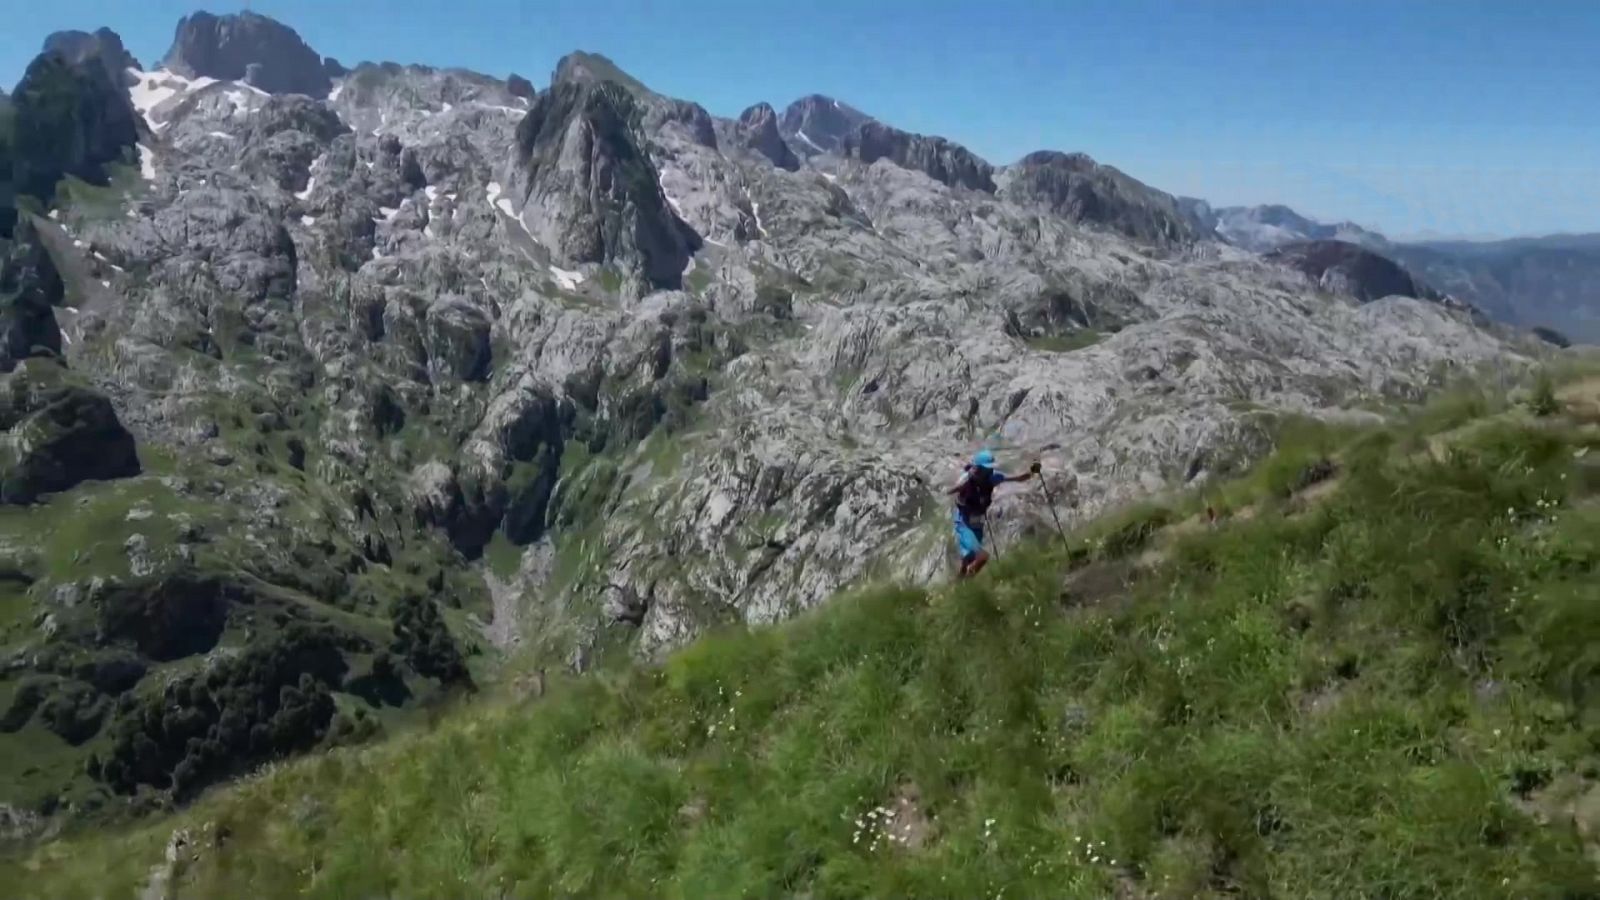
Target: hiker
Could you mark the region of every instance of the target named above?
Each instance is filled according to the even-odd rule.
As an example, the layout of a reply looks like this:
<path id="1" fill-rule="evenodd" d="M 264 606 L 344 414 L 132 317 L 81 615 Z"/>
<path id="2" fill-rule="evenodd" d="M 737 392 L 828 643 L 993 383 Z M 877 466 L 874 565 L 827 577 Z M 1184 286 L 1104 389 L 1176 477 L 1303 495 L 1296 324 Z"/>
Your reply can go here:
<path id="1" fill-rule="evenodd" d="M 956 506 L 953 519 L 955 534 L 961 558 L 961 565 L 958 577 L 963 578 L 977 574 L 989 561 L 989 554 L 983 547 L 985 516 L 992 500 L 994 488 L 1005 481 L 1025 482 L 1041 471 L 1039 462 L 1034 462 L 1027 473 L 1017 476 L 1009 476 L 995 469 L 995 457 L 989 450 L 982 450 L 975 455 L 971 463 L 965 466 L 963 477 L 946 493 L 956 495 Z"/>

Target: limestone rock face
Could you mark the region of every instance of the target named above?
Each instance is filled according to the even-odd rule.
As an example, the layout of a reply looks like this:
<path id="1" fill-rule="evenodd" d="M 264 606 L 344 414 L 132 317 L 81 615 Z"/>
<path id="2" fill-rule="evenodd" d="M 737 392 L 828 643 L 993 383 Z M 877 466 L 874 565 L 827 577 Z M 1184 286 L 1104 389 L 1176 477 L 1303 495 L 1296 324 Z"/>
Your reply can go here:
<path id="1" fill-rule="evenodd" d="M 678 286 L 684 269 L 698 241 L 669 208 L 640 132 L 642 112 L 627 90 L 609 82 L 561 81 L 539 96 L 518 126 L 507 188 L 515 214 L 532 238 L 549 249 L 559 263 L 569 266 L 614 264 L 635 279 L 642 289 Z"/>
<path id="2" fill-rule="evenodd" d="M 1007 171 L 1007 196 L 1021 204 L 1037 206 L 1067 220 L 1108 229 L 1146 243 L 1169 243 L 1191 241 L 1197 237 L 1192 218 L 1205 215 L 1193 207 L 1186 212 L 1177 199 L 1145 185 L 1111 167 L 1100 165 L 1086 155 L 1043 151 L 1028 155 Z"/>
<path id="3" fill-rule="evenodd" d="M 184 18 L 177 27 L 172 46 L 163 60 L 163 67 L 188 78 L 207 77 L 221 80 L 242 81 L 268 93 L 299 93 L 319 99 L 327 96 L 331 88 L 330 76 L 322 57 L 309 47 L 293 29 L 268 17 L 247 11 L 239 14 L 218 16 L 204 12 L 198 12 Z"/>

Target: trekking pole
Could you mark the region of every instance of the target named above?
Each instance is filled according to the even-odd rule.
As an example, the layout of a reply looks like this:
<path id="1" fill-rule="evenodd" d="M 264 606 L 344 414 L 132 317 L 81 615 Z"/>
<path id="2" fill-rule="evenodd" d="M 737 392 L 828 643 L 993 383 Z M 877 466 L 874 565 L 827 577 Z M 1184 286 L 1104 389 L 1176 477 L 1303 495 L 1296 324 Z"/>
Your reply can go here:
<path id="1" fill-rule="evenodd" d="M 1039 475 L 1039 483 L 1045 498 L 1064 548 L 1070 556 L 1071 549 L 1056 511 L 1053 498 L 1048 488 L 1047 481 L 1041 471 Z"/>

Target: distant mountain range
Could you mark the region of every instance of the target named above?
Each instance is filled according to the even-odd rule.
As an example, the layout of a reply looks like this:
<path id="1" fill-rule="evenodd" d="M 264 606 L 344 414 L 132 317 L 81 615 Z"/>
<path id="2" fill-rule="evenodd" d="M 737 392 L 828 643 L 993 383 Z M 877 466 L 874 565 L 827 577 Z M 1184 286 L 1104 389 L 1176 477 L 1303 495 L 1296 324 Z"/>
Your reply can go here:
<path id="1" fill-rule="evenodd" d="M 1183 199 L 1202 229 L 1208 228 L 1227 242 L 1257 252 L 1270 252 L 1287 245 L 1308 241 L 1336 240 L 1356 244 L 1400 263 L 1432 288 L 1471 304 L 1498 321 L 1525 328 L 1555 329 L 1573 340 L 1600 343 L 1600 234 L 1558 235 L 1485 241 L 1463 240 L 1400 241 L 1348 222 L 1325 224 L 1311 220 L 1280 204 L 1209 210 L 1202 201 Z"/>
<path id="2" fill-rule="evenodd" d="M 1254 253 L 1268 254 L 1299 243 L 1336 242 L 1356 246 L 1400 264 L 1425 292 L 1435 292 L 1473 306 L 1502 323 L 1539 331 L 1548 338 L 1600 343 L 1600 234 L 1483 241 L 1453 240 L 1396 240 L 1352 222 L 1322 223 L 1279 204 L 1214 208 L 1202 199 L 1172 196 L 1082 154 L 1046 151 L 1030 154 L 1013 165 L 996 167 L 947 139 L 903 132 L 835 98 L 811 94 L 787 106 L 777 127 L 792 152 L 805 160 L 831 152 L 869 164 L 883 158 L 952 186 L 993 192 L 1080 224 L 1102 227 L 1150 244 L 1216 239 Z M 1356 258 L 1351 251 L 1323 247 L 1290 255 L 1292 259 Z M 1365 261 L 1347 272 L 1375 273 L 1383 267 Z M 1386 274 L 1376 284 L 1410 283 Z"/>

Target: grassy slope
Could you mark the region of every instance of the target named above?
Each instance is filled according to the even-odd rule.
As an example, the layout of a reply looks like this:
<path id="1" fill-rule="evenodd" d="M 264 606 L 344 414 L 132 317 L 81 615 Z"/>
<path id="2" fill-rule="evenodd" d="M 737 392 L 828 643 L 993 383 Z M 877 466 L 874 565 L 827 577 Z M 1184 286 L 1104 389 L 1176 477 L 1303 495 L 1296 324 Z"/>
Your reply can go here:
<path id="1" fill-rule="evenodd" d="M 563 683 L 532 704 L 466 708 L 428 734 L 300 761 L 214 794 L 172 820 L 50 844 L 0 866 L 0 876 L 28 896 L 135 896 L 176 827 L 188 827 L 196 855 L 172 873 L 184 896 L 844 897 L 1367 896 L 1592 896 L 1600 887 L 1588 857 L 1600 782 L 1600 605 L 1594 596 L 1600 548 L 1600 406 L 1539 418 L 1474 402 L 1447 404 L 1407 429 L 1301 435 L 1247 480 L 1165 511 L 1139 510 L 1076 537 L 1071 554 L 1049 544 L 1010 552 L 977 582 L 931 591 L 886 587 L 857 592 L 784 627 L 704 638 L 659 668 Z M 1332 446 L 1338 478 L 1308 490 L 1301 475 Z M 1183 517 L 1202 500 L 1234 513 L 1213 529 Z"/>

